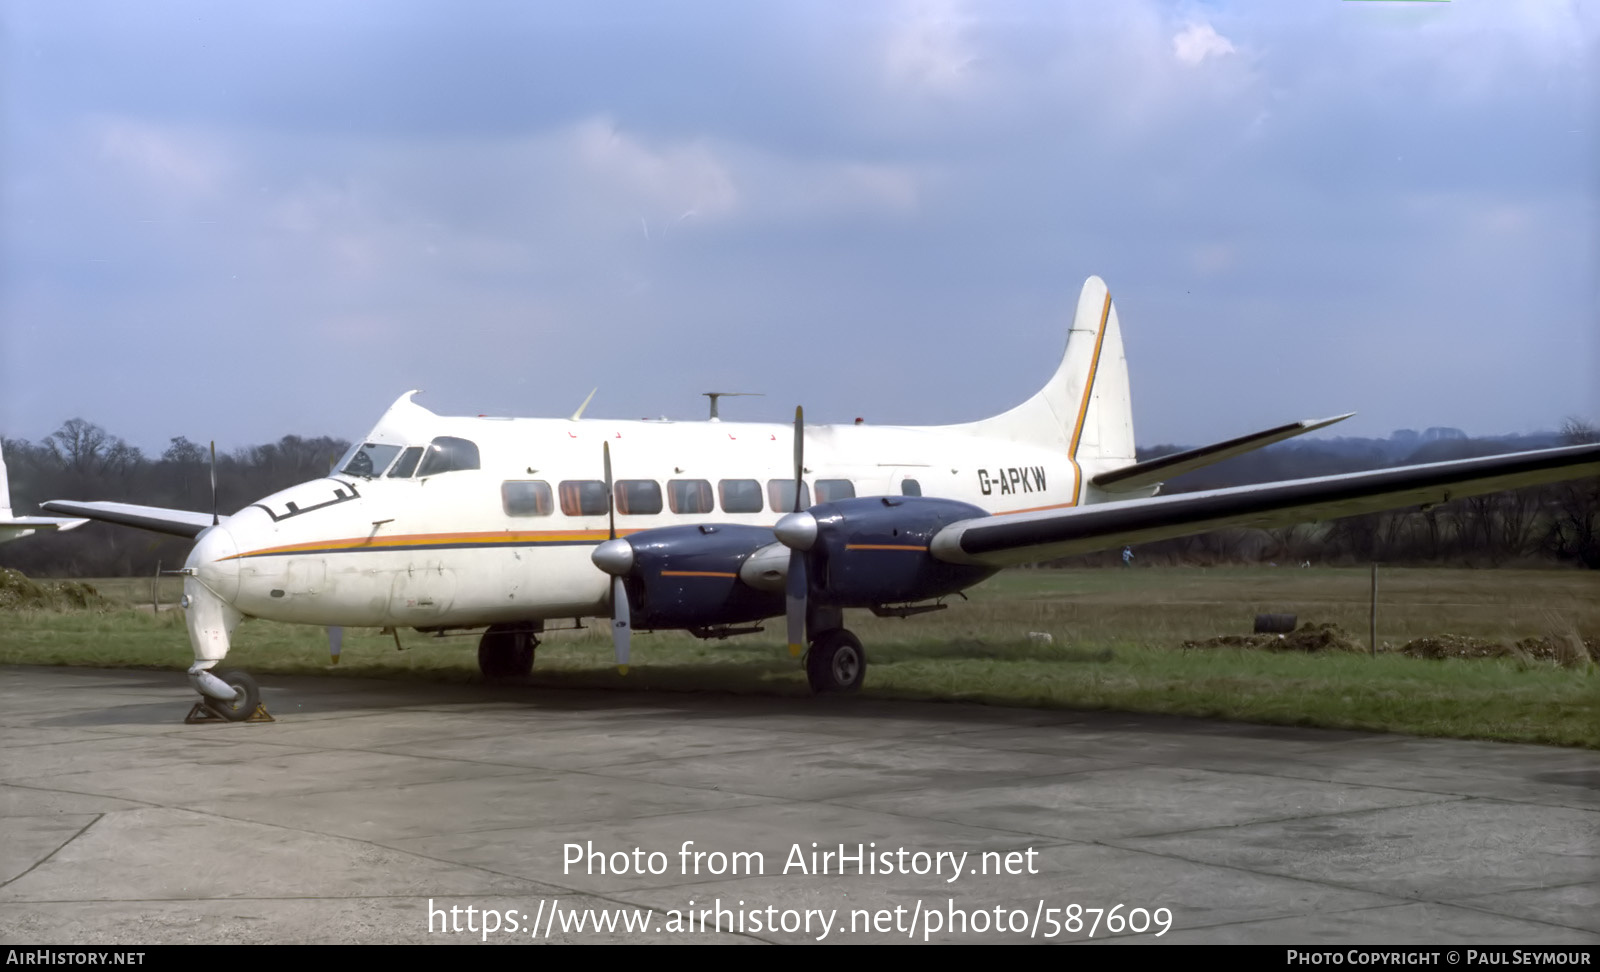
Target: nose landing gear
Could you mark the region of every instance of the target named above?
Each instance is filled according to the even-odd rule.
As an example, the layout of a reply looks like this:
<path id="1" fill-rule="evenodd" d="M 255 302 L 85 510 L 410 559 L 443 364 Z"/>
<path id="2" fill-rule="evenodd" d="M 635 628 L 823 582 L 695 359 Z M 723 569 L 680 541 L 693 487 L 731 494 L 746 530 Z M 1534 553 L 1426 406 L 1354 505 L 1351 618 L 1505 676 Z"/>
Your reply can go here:
<path id="1" fill-rule="evenodd" d="M 232 722 L 275 722 L 261 703 L 259 686 L 252 677 L 241 671 L 230 671 L 213 674 L 209 672 L 191 670 L 191 680 L 202 695 L 201 701 L 196 703 L 184 720 L 186 724 L 192 724 L 223 721 Z"/>

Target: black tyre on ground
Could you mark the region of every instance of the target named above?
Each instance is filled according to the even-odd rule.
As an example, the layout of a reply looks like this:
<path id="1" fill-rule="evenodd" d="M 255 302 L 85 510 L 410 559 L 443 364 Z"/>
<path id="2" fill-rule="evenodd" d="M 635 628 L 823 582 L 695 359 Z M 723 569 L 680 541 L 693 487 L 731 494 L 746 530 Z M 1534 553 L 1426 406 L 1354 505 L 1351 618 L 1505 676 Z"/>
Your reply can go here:
<path id="1" fill-rule="evenodd" d="M 260 689 L 254 679 L 243 671 L 228 671 L 214 673 L 220 680 L 237 690 L 237 697 L 231 701 L 220 700 L 206 696 L 203 701 L 210 710 L 228 721 L 245 721 L 255 712 L 260 703 Z"/>
<path id="2" fill-rule="evenodd" d="M 846 693 L 858 690 L 864 678 L 866 663 L 864 650 L 858 638 L 846 629 L 839 628 L 823 632 L 812 643 L 806 659 L 807 676 L 812 690 L 817 693 Z"/>
<path id="3" fill-rule="evenodd" d="M 530 674 L 534 663 L 536 644 L 534 635 L 527 625 L 515 624 L 491 625 L 480 638 L 478 658 L 481 673 L 487 678 L 492 679 L 519 677 Z"/>

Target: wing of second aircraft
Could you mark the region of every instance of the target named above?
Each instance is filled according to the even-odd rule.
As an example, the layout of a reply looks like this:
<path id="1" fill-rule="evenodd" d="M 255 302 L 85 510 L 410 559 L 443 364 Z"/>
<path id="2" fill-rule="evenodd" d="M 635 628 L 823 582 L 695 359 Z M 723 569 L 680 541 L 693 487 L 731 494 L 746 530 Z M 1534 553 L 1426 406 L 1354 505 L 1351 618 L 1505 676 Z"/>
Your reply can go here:
<path id="1" fill-rule="evenodd" d="M 40 504 L 41 508 L 50 512 L 91 519 L 192 539 L 213 524 L 213 514 L 105 501 L 90 501 L 86 502 L 53 500 Z"/>
<path id="2" fill-rule="evenodd" d="M 1337 518 L 1396 508 L 1437 504 L 1468 496 L 1600 474 L 1600 443 L 1555 449 L 1098 504 L 1068 509 L 968 519 L 949 524 L 935 535 L 929 549 L 934 557 L 950 563 L 1003 567 L 1240 526 L 1262 527 Z"/>

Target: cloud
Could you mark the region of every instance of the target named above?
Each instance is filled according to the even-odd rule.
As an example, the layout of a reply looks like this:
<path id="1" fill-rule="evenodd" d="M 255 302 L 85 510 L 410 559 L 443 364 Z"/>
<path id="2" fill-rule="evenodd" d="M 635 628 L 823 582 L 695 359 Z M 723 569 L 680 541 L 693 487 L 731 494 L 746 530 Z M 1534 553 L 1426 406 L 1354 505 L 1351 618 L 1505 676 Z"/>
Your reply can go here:
<path id="1" fill-rule="evenodd" d="M 739 205 L 739 192 L 727 165 L 701 140 L 683 140 L 651 146 L 636 137 L 625 134 L 608 118 L 593 118 L 580 123 L 564 135 L 582 171 L 607 183 L 608 187 L 629 196 L 637 206 L 678 214 L 691 211 L 703 218 L 714 218 L 733 212 Z"/>
<path id="2" fill-rule="evenodd" d="M 1210 57 L 1222 57 L 1236 53 L 1232 42 L 1217 33 L 1209 23 L 1190 23 L 1171 39 L 1174 54 L 1179 61 L 1191 67 L 1197 66 Z"/>
<path id="3" fill-rule="evenodd" d="M 213 141 L 173 127 L 154 124 L 137 118 L 101 117 L 91 121 L 92 137 L 104 158 L 122 171 L 133 175 L 161 192 L 190 197 L 213 195 L 227 175 L 229 167 L 223 153 Z"/>
<path id="4" fill-rule="evenodd" d="M 885 68 L 892 84 L 921 93 L 954 94 L 964 91 L 974 78 L 973 66 L 975 57 L 965 32 L 972 19 L 955 0 L 942 0 L 942 2 L 912 2 L 904 4 L 894 20 L 885 49 Z"/>

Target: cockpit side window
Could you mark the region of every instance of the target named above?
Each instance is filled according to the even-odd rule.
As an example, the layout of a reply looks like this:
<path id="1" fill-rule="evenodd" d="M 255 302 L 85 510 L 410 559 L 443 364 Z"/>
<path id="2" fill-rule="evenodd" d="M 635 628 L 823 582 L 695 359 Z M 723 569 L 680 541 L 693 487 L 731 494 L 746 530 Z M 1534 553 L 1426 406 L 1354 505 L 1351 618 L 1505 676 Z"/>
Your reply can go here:
<path id="1" fill-rule="evenodd" d="M 480 468 L 479 450 L 475 443 L 461 438 L 442 436 L 434 439 L 424 451 L 423 457 L 416 472 L 416 477 L 424 477 L 451 471 L 475 470 Z"/>
<path id="2" fill-rule="evenodd" d="M 400 452 L 402 447 L 367 442 L 354 449 L 340 471 L 347 475 L 368 478 L 375 478 L 381 475 Z"/>
<path id="3" fill-rule="evenodd" d="M 408 478 L 413 474 L 422 456 L 423 447 L 413 446 L 405 449 L 399 459 L 388 473 L 388 478 Z"/>

